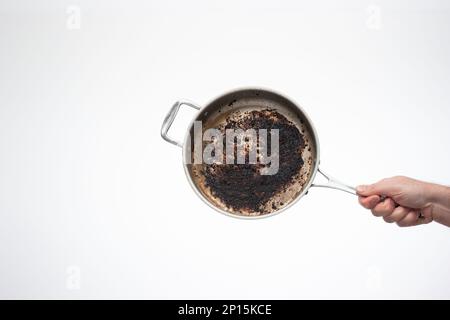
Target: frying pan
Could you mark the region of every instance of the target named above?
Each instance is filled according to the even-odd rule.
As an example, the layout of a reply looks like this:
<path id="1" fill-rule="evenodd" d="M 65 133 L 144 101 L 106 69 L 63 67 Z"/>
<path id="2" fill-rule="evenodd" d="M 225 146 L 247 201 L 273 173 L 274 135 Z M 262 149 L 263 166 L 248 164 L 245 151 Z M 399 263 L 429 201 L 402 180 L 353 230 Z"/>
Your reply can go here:
<path id="1" fill-rule="evenodd" d="M 212 208 L 228 216 L 250 219 L 269 217 L 282 212 L 293 205 L 313 187 L 330 188 L 357 195 L 354 187 L 345 184 L 332 177 L 319 168 L 320 160 L 320 147 L 317 133 L 312 122 L 304 110 L 291 99 L 272 90 L 254 87 L 236 89 L 223 94 L 214 99 L 203 108 L 192 102 L 183 100 L 177 101 L 172 107 L 164 119 L 161 129 L 161 135 L 164 140 L 182 148 L 183 166 L 189 182 L 193 189 L 202 200 Z M 297 178 L 297 188 L 291 188 L 290 194 L 283 194 L 284 200 L 283 205 L 270 212 L 263 214 L 259 211 L 242 213 L 225 205 L 213 197 L 208 189 L 203 185 L 196 169 L 196 165 L 191 163 L 192 154 L 191 141 L 195 121 L 201 121 L 204 128 L 210 128 L 219 125 L 230 114 L 248 111 L 271 109 L 282 115 L 302 132 L 305 142 L 308 147 L 303 149 L 302 158 L 304 159 L 303 172 Z M 192 107 L 196 112 L 196 116 L 192 119 L 182 143 L 167 134 L 179 110 L 183 106 Z M 314 183 L 317 173 L 321 174 L 325 179 L 326 183 Z"/>

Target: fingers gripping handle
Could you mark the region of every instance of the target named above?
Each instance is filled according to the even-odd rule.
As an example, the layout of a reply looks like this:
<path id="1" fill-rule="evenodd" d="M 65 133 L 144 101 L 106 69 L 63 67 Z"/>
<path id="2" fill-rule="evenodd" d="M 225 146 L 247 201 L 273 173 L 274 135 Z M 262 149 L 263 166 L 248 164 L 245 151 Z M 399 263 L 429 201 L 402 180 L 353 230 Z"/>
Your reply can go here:
<path id="1" fill-rule="evenodd" d="M 193 108 L 193 109 L 200 110 L 200 107 L 195 104 L 191 102 L 185 101 L 177 101 L 171 108 L 167 115 L 166 116 L 161 127 L 161 137 L 168 142 L 178 146 L 182 148 L 182 143 L 172 138 L 168 135 L 168 132 L 173 122 L 174 121 L 179 110 L 182 105 L 186 105 Z"/>
<path id="2" fill-rule="evenodd" d="M 356 190 L 354 187 L 348 185 L 343 183 L 336 179 L 325 173 L 319 168 L 318 171 L 321 175 L 327 179 L 327 183 L 325 184 L 319 184 L 313 183 L 312 186 L 315 187 L 329 188 L 343 191 L 352 194 L 357 195 Z"/>

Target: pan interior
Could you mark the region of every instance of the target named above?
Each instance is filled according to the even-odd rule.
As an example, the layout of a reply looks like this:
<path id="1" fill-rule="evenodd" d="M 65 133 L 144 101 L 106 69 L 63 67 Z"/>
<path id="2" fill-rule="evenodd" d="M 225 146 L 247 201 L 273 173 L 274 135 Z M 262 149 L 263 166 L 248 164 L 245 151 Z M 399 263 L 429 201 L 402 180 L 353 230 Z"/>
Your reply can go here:
<path id="1" fill-rule="evenodd" d="M 238 123 L 250 116 L 276 118 L 284 124 L 280 129 L 280 143 L 279 172 L 273 175 L 262 178 L 254 174 L 249 176 L 247 171 L 240 171 L 243 165 L 235 165 L 225 168 L 220 166 L 231 166 L 228 164 L 209 165 L 205 164 L 193 164 L 194 145 L 192 140 L 190 152 L 185 152 L 185 164 L 189 175 L 195 187 L 205 200 L 218 209 L 232 215 L 241 216 L 261 216 L 274 213 L 288 206 L 302 194 L 304 190 L 308 187 L 315 169 L 317 156 L 317 143 L 312 126 L 303 112 L 292 102 L 286 98 L 270 91 L 258 89 L 247 89 L 232 92 L 218 98 L 212 102 L 201 111 L 195 120 L 201 121 L 203 132 L 211 128 L 221 128 L 230 127 L 230 123 Z M 296 143 L 292 140 L 303 140 L 301 145 L 292 156 L 283 157 L 283 145 Z M 288 136 L 283 136 L 283 130 L 290 130 Z M 190 136 L 194 137 L 194 126 L 191 127 Z M 265 184 L 268 188 L 263 188 L 260 184 Z M 257 178 L 259 182 L 250 179 Z M 289 172 L 288 178 L 285 173 Z"/>

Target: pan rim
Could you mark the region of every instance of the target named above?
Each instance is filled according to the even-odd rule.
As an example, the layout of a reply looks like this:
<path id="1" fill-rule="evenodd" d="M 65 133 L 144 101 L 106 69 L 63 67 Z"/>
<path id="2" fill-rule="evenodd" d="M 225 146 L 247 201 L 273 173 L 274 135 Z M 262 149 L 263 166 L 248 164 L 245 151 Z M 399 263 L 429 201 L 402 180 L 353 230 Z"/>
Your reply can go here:
<path id="1" fill-rule="evenodd" d="M 246 86 L 242 87 L 238 87 L 227 91 L 217 96 L 210 100 L 198 111 L 190 122 L 183 141 L 182 152 L 182 162 L 184 169 L 184 171 L 191 187 L 194 191 L 208 206 L 221 213 L 227 216 L 239 219 L 248 220 L 253 220 L 271 217 L 279 214 L 290 208 L 295 204 L 308 192 L 312 185 L 319 168 L 320 160 L 320 144 L 317 132 L 311 119 L 302 107 L 294 100 L 289 96 L 272 89 L 260 86 Z M 288 204 L 282 208 L 270 213 L 256 216 L 246 216 L 232 213 L 217 207 L 208 200 L 198 189 L 189 172 L 188 164 L 185 163 L 187 146 L 186 148 L 189 137 L 189 133 L 194 124 L 194 122 L 201 113 L 215 101 L 227 95 L 241 91 L 252 91 L 250 90 L 259 91 L 265 91 L 280 96 L 289 101 L 302 112 L 311 129 L 311 133 L 316 143 L 315 150 L 316 148 L 316 157 L 313 162 L 313 169 L 311 175 L 301 193 L 300 193 Z"/>

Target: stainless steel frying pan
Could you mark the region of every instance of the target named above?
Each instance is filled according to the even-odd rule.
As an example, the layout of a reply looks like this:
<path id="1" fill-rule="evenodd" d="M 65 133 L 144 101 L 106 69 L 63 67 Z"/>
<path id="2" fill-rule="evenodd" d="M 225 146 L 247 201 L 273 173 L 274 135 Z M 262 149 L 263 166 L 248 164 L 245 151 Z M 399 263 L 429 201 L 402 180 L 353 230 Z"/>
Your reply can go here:
<path id="1" fill-rule="evenodd" d="M 356 195 L 355 188 L 347 185 L 333 178 L 319 168 L 320 158 L 320 149 L 318 136 L 312 122 L 303 109 L 291 99 L 281 94 L 268 89 L 256 88 L 242 88 L 225 93 L 214 99 L 203 108 L 194 103 L 182 100 L 175 103 L 165 118 L 161 128 L 161 135 L 164 140 L 182 148 L 183 152 L 183 164 L 187 178 L 197 195 L 207 204 L 214 209 L 228 216 L 250 219 L 273 216 L 289 208 L 308 192 L 311 187 L 321 187 L 339 190 Z M 194 121 L 202 121 L 205 128 L 218 126 L 226 116 L 234 112 L 239 112 L 269 108 L 276 111 L 285 117 L 302 131 L 309 147 L 305 149 L 302 157 L 305 161 L 302 176 L 304 180 L 299 183 L 297 189 L 289 195 L 289 199 L 283 205 L 272 212 L 265 214 L 254 212 L 243 214 L 223 205 L 214 199 L 198 178 L 194 165 L 190 161 L 191 157 L 190 138 L 193 131 Z M 181 106 L 188 106 L 198 111 L 190 124 L 183 141 L 183 143 L 169 136 L 168 132 Z M 314 183 L 318 171 L 326 179 L 326 183 Z"/>

